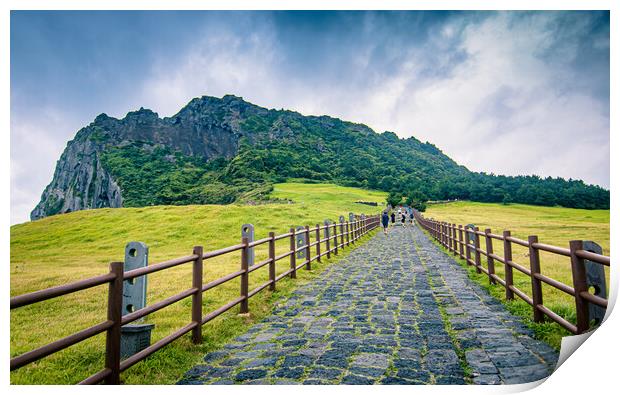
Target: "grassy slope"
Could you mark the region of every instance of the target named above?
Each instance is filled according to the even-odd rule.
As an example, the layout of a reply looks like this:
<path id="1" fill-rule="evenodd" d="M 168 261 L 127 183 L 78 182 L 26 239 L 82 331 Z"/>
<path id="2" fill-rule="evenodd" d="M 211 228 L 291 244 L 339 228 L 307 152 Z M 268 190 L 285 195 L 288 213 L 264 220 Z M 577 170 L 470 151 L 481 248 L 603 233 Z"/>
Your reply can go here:
<path id="1" fill-rule="evenodd" d="M 241 224 L 253 222 L 257 239 L 267 236 L 268 232 L 285 233 L 291 226 L 321 223 L 326 218 L 334 219 L 351 211 L 357 213 L 377 213 L 380 208 L 353 203 L 358 200 L 384 202 L 385 193 L 331 185 L 286 183 L 276 185 L 272 196 L 294 200 L 292 204 L 273 204 L 257 206 L 160 206 L 156 207 L 90 210 L 55 216 L 11 227 L 11 295 L 16 295 L 108 272 L 108 262 L 123 259 L 125 244 L 130 241 L 143 241 L 149 246 L 149 262 L 154 263 L 171 258 L 191 254 L 193 245 L 203 245 L 206 251 L 239 243 Z M 172 383 L 207 351 L 217 348 L 268 313 L 273 301 L 289 293 L 297 285 L 319 274 L 326 265 L 335 262 L 333 257 L 331 261 L 316 265 L 311 272 L 302 271 L 296 281 L 282 280 L 274 294 L 264 290 L 250 300 L 250 318 L 237 317 L 235 309 L 206 325 L 203 331 L 204 341 L 203 346 L 193 346 L 186 336 L 124 373 L 123 378 L 126 383 Z M 11 355 L 19 354 L 104 320 L 105 314 L 106 288 L 100 287 L 16 310 L 11 313 Z M 104 336 L 101 335 L 10 374 L 12 383 L 75 383 L 103 367 Z M 191 264 L 150 275 L 147 300 L 151 303 L 191 287 Z M 148 321 L 156 325 L 153 335 L 154 342 L 190 322 L 190 298 L 149 316 Z M 237 296 L 239 291 L 238 279 L 204 293 L 204 313 L 211 311 Z M 207 261 L 203 281 L 207 282 L 239 269 L 239 254 L 230 254 Z M 267 280 L 267 267 L 250 274 L 250 290 Z M 266 258 L 266 247 L 256 250 L 256 262 Z M 288 239 L 277 242 L 277 254 L 287 249 Z M 278 261 L 277 273 L 287 270 L 288 261 Z"/>
<path id="2" fill-rule="evenodd" d="M 491 228 L 494 233 L 501 234 L 504 229 L 511 230 L 513 236 L 526 240 L 529 235 L 537 235 L 541 243 L 568 248 L 569 241 L 575 239 L 593 240 L 602 246 L 604 254 L 610 255 L 610 233 L 609 210 L 586 210 L 555 207 L 544 207 L 514 204 L 507 205 L 469 202 L 457 202 L 444 204 L 430 205 L 425 215 L 426 217 L 463 225 L 473 223 L 481 229 Z M 541 252 L 541 270 L 543 274 L 572 286 L 572 279 L 569 258 L 548 253 Z M 574 298 L 543 283 L 543 301 L 550 308 L 570 321 L 575 323 L 575 311 Z M 570 335 L 555 324 L 544 324 L 531 326 L 543 338 L 558 348 L 562 336 Z M 531 283 L 529 277 L 513 269 L 515 285 L 531 297 Z M 529 268 L 529 252 L 523 247 L 513 244 L 513 261 Z M 508 306 L 510 310 L 529 319 L 532 309 L 520 300 Z M 504 290 L 499 286 L 487 287 L 488 291 L 504 300 Z M 482 284 L 489 285 L 484 275 L 476 275 L 474 269 L 470 267 L 470 275 Z M 498 255 L 503 256 L 503 245 L 497 241 L 493 241 L 493 249 Z M 505 278 L 503 264 L 496 262 L 496 271 L 501 278 Z M 485 241 L 481 238 L 481 246 L 485 249 Z M 487 265 L 486 258 L 482 256 L 483 264 Z M 609 284 L 609 274 L 607 270 L 607 284 Z"/>

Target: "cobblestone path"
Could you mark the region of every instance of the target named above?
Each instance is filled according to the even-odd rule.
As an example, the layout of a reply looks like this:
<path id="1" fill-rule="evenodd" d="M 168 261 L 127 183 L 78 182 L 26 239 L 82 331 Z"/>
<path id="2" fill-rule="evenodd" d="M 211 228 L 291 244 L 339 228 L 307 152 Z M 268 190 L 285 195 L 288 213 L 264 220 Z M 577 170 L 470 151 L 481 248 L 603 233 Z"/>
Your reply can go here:
<path id="1" fill-rule="evenodd" d="M 467 278 L 466 271 L 450 257 L 441 251 L 417 228 L 395 227 L 387 237 L 379 233 L 340 262 L 329 267 L 323 275 L 295 291 L 291 297 L 275 307 L 272 314 L 220 350 L 207 354 L 203 363 L 189 370 L 178 384 L 503 384 L 531 382 L 548 376 L 554 368 L 558 355 L 551 347 L 532 338 L 530 331 L 481 288 Z"/>

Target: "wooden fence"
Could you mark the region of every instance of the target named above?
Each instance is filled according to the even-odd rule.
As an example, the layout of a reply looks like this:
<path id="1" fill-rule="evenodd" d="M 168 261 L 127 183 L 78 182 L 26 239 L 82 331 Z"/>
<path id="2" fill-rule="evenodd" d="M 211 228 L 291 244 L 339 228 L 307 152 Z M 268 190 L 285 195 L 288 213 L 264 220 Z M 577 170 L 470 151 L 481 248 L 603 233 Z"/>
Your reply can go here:
<path id="1" fill-rule="evenodd" d="M 320 262 L 323 256 L 337 255 L 339 250 L 356 242 L 360 238 L 379 226 L 380 217 L 375 215 L 360 219 L 312 227 L 307 226 L 297 231 L 292 227 L 288 233 L 277 235 L 270 231 L 269 237 L 251 242 L 245 237 L 236 245 L 205 253 L 200 245 L 193 248 L 193 254 L 124 272 L 124 262 L 111 262 L 110 273 L 67 284 L 12 297 L 9 308 L 14 309 L 102 285 L 108 284 L 107 320 L 66 337 L 10 359 L 10 367 L 12 371 L 106 331 L 105 367 L 79 384 L 95 384 L 103 381 L 107 384 L 120 384 L 120 373 L 191 331 L 193 343 L 202 343 L 202 326 L 237 305 L 241 314 L 249 313 L 248 299 L 268 287 L 273 292 L 278 281 L 285 277 L 296 278 L 296 271 L 303 267 L 310 269 L 313 261 Z M 192 297 L 191 322 L 179 330 L 163 338 L 139 352 L 121 361 L 121 327 L 189 297 Z M 153 273 L 188 263 L 193 264 L 192 288 L 122 316 L 123 282 Z M 205 260 L 241 250 L 240 270 L 203 285 L 203 266 Z M 215 310 L 203 315 L 202 297 L 203 293 L 238 277 L 240 278 L 240 296 Z M 252 290 L 248 289 L 250 273 L 268 265 L 270 280 Z M 268 243 L 269 258 L 252 266 L 248 265 L 250 249 Z M 276 262 L 289 257 L 290 268 L 276 277 Z M 276 241 L 289 239 L 289 251 L 276 256 Z M 305 244 L 297 248 L 295 237 L 301 234 L 305 235 Z M 304 262 L 296 262 L 296 253 L 306 250 Z M 315 241 L 310 243 L 311 232 L 315 232 Z M 328 236 L 321 239 L 321 231 Z"/>
<path id="2" fill-rule="evenodd" d="M 570 241 L 568 249 L 540 243 L 537 236 L 529 236 L 527 241 L 512 237 L 510 230 L 505 230 L 502 235 L 494 234 L 488 228 L 483 232 L 477 227 L 473 228 L 424 218 L 417 210 L 414 215 L 419 224 L 430 233 L 433 238 L 451 252 L 475 267 L 477 272 L 486 274 L 492 284 L 500 283 L 505 289 L 505 299 L 513 300 L 515 294 L 532 306 L 534 322 L 542 322 L 545 315 L 575 335 L 587 332 L 590 328 L 589 303 L 607 309 L 607 299 L 589 293 L 586 275 L 586 260 L 610 267 L 610 257 L 584 250 L 583 240 Z M 565 293 L 574 297 L 576 309 L 576 326 L 543 305 L 542 283 L 547 284 Z M 541 274 L 540 250 L 570 258 L 573 283 L 573 287 Z M 513 284 L 513 268 L 530 277 L 532 298 Z M 522 246 L 529 250 L 529 268 L 513 261 L 512 245 Z M 493 239 L 503 243 L 503 257 L 493 253 Z M 505 279 L 500 278 L 495 272 L 495 261 L 504 263 Z M 482 267 L 481 254 L 487 258 L 487 267 Z M 484 237 L 484 249 L 480 244 L 480 237 Z"/>

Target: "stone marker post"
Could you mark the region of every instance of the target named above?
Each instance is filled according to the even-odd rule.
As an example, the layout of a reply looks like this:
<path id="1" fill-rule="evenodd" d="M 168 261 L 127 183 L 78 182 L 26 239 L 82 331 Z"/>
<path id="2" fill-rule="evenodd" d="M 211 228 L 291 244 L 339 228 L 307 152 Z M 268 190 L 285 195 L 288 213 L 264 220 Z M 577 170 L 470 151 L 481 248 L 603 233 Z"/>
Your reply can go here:
<path id="1" fill-rule="evenodd" d="M 241 230 L 241 238 L 248 238 L 248 243 L 252 243 L 254 240 L 254 226 L 251 224 L 243 224 Z M 250 247 L 248 250 L 248 266 L 254 265 L 255 261 L 255 254 L 254 247 Z"/>
<path id="2" fill-rule="evenodd" d="M 299 226 L 295 229 L 297 230 L 296 235 L 296 249 L 300 249 L 300 248 L 306 245 L 306 234 L 304 233 L 297 233 L 300 231 L 304 231 L 306 230 L 304 226 Z M 304 261 L 307 259 L 306 254 L 306 248 L 301 249 L 301 250 L 297 251 L 296 256 L 297 260 L 303 259 Z"/>
<path id="3" fill-rule="evenodd" d="M 150 324 L 138 323 L 144 321 L 144 317 L 131 323 L 121 327 L 121 357 L 126 358 L 144 349 L 150 345 L 151 333 L 154 325 Z M 122 315 L 124 316 L 145 307 L 146 303 L 147 279 L 146 275 L 124 281 L 123 286 Z M 148 247 L 143 242 L 131 242 L 126 245 L 125 254 L 124 271 L 128 271 L 148 266 Z"/>
<path id="4" fill-rule="evenodd" d="M 607 299 L 606 279 L 605 277 L 604 266 L 598 263 L 587 260 L 585 260 L 586 275 L 588 288 L 593 290 L 593 294 L 604 299 Z M 588 303 L 590 321 L 594 320 L 594 325 L 598 325 L 602 322 L 605 315 L 606 309 L 592 303 Z M 602 247 L 593 241 L 585 240 L 583 242 L 583 249 L 597 254 L 602 255 Z"/>

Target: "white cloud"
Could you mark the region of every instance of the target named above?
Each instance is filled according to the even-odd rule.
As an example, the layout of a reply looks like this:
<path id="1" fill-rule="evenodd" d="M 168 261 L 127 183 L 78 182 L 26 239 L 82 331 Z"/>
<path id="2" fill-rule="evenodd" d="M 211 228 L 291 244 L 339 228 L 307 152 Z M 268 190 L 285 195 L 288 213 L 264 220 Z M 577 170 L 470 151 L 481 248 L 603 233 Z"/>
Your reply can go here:
<path id="1" fill-rule="evenodd" d="M 260 105 L 268 105 L 284 84 L 271 74 L 277 63 L 282 60 L 272 46 L 271 32 L 266 28 L 243 37 L 225 30 L 219 29 L 216 34 L 210 30 L 204 31 L 204 39 L 200 40 L 181 58 L 180 62 L 171 66 L 167 59 L 155 65 L 143 83 L 141 90 L 135 99 L 137 106 L 149 107 L 165 116 L 172 116 L 178 111 L 192 98 L 207 95 L 220 97 L 226 94 L 244 96 Z"/>
<path id="2" fill-rule="evenodd" d="M 274 33 L 267 26 L 246 40 L 220 30 L 217 38 L 207 38 L 195 46 L 174 71 L 163 68 L 154 72 L 145 84 L 140 100 L 169 115 L 177 111 L 191 98 L 205 94 L 217 96 L 234 93 L 262 106 L 297 110 L 305 114 L 330 115 L 367 124 L 378 131 L 391 130 L 403 137 L 413 136 L 433 143 L 458 162 L 473 170 L 513 175 L 533 174 L 578 178 L 609 187 L 609 119 L 601 102 L 583 93 L 563 90 L 577 77 L 568 66 L 574 60 L 576 51 L 571 39 L 587 23 L 577 19 L 574 28 L 562 43 L 555 36 L 555 20 L 553 15 L 542 13 L 519 18 L 509 13 L 499 13 L 478 23 L 470 23 L 465 19 L 456 19 L 437 29 L 437 39 L 433 34 L 423 49 L 410 50 L 394 73 L 387 75 L 372 69 L 371 52 L 377 48 L 375 42 L 355 50 L 347 67 L 351 67 L 349 75 L 343 80 L 323 80 L 318 72 L 315 79 L 280 73 L 280 62 L 286 61 L 285 53 L 280 53 Z M 430 67 L 448 68 L 456 50 L 466 53 L 466 59 L 442 77 L 426 76 L 421 72 Z M 457 48 L 447 46 L 444 40 L 457 40 L 460 33 L 462 40 Z M 546 59 L 542 54 L 554 50 L 554 59 Z M 589 158 L 586 164 L 579 155 L 585 153 Z M 433 53 L 432 48 L 440 48 L 439 53 Z M 425 58 L 434 58 L 432 65 Z M 373 24 L 368 29 L 381 28 Z"/>
<path id="3" fill-rule="evenodd" d="M 208 25 L 187 50 L 168 49 L 136 83 L 136 94 L 121 98 L 111 108 L 127 107 L 125 112 L 142 106 L 151 108 L 162 116 L 172 116 L 192 98 L 204 95 L 219 96 L 235 94 L 263 107 L 292 109 L 308 115 L 329 115 L 368 125 L 377 131 L 390 130 L 405 138 L 411 135 L 434 144 L 455 160 L 473 170 L 512 175 L 529 174 L 575 178 L 609 187 L 609 114 L 606 102 L 584 90 L 582 76 L 571 66 L 577 55 L 576 39 L 589 24 L 587 18 L 575 18 L 559 35 L 556 17 L 546 12 L 517 17 L 512 13 L 498 13 L 484 19 L 454 18 L 432 29 L 426 42 L 415 42 L 409 49 L 388 39 L 372 40 L 374 28 L 378 37 L 391 37 L 385 26 L 366 17 L 362 40 L 331 46 L 330 51 L 346 51 L 342 65 L 311 59 L 317 70 L 295 70 L 276 27 L 264 19 L 241 32 L 234 26 Z M 54 165 L 66 143 L 83 124 L 75 120 L 80 116 L 44 109 L 33 115 L 12 117 L 11 125 L 12 197 L 12 223 L 25 220 L 52 176 Z M 598 40 L 592 45 L 604 48 L 609 46 L 609 41 Z M 378 67 L 377 61 L 386 61 L 390 67 Z M 110 115 L 122 117 L 124 113 Z"/>
<path id="4" fill-rule="evenodd" d="M 63 113 L 51 108 L 40 108 L 28 114 L 12 114 L 11 119 L 11 224 L 28 221 L 30 212 L 40 200 L 41 194 L 52 178 L 56 162 L 65 148 L 68 140 L 72 139 L 76 131 L 81 127 L 72 115 Z"/>
<path id="5" fill-rule="evenodd" d="M 436 144 L 456 161 L 474 170 L 514 175 L 519 174 L 535 174 L 577 178 L 609 187 L 609 120 L 603 103 L 585 94 L 559 89 L 564 85 L 571 85 L 572 79 L 579 78 L 566 67 L 576 56 L 570 44 L 559 49 L 567 55 L 553 62 L 546 61 L 539 55 L 554 44 L 548 18 L 538 16 L 515 21 L 504 13 L 485 20 L 482 24 L 470 25 L 465 31 L 461 49 L 468 54 L 467 60 L 457 66 L 449 77 L 430 81 L 419 81 L 411 71 L 405 70 L 373 90 L 380 92 L 392 92 L 392 81 L 400 81 L 408 86 L 399 99 L 380 99 L 389 110 L 373 105 L 372 100 L 366 100 L 363 117 L 369 124 L 392 130 L 403 136 L 413 135 Z M 386 113 L 394 115 L 386 119 Z"/>

